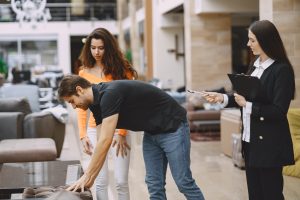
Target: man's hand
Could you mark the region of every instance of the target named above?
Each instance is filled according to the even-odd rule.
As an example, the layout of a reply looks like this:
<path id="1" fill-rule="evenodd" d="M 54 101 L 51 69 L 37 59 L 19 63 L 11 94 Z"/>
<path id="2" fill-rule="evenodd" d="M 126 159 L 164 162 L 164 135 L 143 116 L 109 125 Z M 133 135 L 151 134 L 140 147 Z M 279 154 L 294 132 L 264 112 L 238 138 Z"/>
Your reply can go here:
<path id="1" fill-rule="evenodd" d="M 86 154 L 91 155 L 92 155 L 93 151 L 93 146 L 88 136 L 85 136 L 85 137 L 81 139 L 82 145 L 83 143 L 83 148 L 84 148 L 83 150 Z"/>
<path id="2" fill-rule="evenodd" d="M 97 135 L 98 139 L 95 148 L 94 152 L 92 155 L 91 160 L 83 176 L 67 189 L 69 191 L 78 191 L 76 190 L 84 191 L 84 188 L 90 188 L 93 184 L 102 167 L 112 142 L 118 119 L 118 113 L 103 119 L 102 121 L 102 125 L 98 125 L 97 128 Z"/>
<path id="3" fill-rule="evenodd" d="M 238 105 L 242 107 L 245 107 L 246 105 L 246 101 L 244 97 L 236 93 L 234 93 L 235 100 Z"/>
<path id="4" fill-rule="evenodd" d="M 76 182 L 66 189 L 67 191 L 71 191 L 75 192 L 79 190 L 80 192 L 84 192 L 85 187 L 86 188 L 90 188 L 93 184 L 95 179 L 91 179 L 93 178 L 89 176 L 85 173 L 85 175 L 84 173 L 82 177 L 81 175 L 81 178 L 76 181 Z"/>
<path id="5" fill-rule="evenodd" d="M 131 149 L 129 145 L 126 140 L 126 136 L 120 135 L 118 134 L 113 140 L 112 147 L 116 147 L 114 146 L 117 145 L 116 148 L 116 156 L 118 156 L 120 152 L 121 154 L 122 157 L 127 156 L 127 149 L 129 150 Z"/>
<path id="6" fill-rule="evenodd" d="M 201 96 L 207 101 L 210 103 L 223 103 L 224 99 L 223 94 L 215 92 L 209 92 L 203 91 L 202 93 L 201 91 Z"/>

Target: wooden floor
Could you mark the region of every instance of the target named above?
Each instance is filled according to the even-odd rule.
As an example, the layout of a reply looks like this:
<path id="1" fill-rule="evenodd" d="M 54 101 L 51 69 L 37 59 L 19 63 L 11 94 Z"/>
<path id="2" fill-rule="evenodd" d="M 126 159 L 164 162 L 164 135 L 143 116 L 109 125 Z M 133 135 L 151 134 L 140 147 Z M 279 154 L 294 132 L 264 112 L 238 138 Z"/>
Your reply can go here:
<path id="1" fill-rule="evenodd" d="M 222 154 L 221 151 L 220 142 L 192 142 L 191 151 L 191 167 L 194 178 L 204 194 L 206 200 L 244 200 L 248 199 L 246 185 L 245 172 L 233 166 L 230 158 Z M 141 148 L 142 133 L 131 132 L 131 146 L 132 146 L 130 163 L 129 182 L 131 200 L 142 200 L 149 199 L 147 189 L 144 181 L 145 171 Z M 67 125 L 67 130 L 65 142 L 60 160 L 81 160 L 84 169 L 86 167 L 90 158 L 82 153 L 80 143 L 78 137 L 78 131 L 76 128 L 76 116 L 73 110 L 69 108 L 70 112 L 70 119 Z M 284 192 L 286 200 L 300 200 L 300 179 L 298 178 L 284 176 L 285 183 L 284 188 Z M 166 190 L 168 199 L 173 200 L 181 200 L 186 198 L 178 191 L 168 169 Z M 110 183 L 109 192 L 110 200 L 117 200 L 115 190 L 113 186 L 113 170 L 114 172 L 113 162 L 110 155 L 109 157 L 110 175 Z"/>

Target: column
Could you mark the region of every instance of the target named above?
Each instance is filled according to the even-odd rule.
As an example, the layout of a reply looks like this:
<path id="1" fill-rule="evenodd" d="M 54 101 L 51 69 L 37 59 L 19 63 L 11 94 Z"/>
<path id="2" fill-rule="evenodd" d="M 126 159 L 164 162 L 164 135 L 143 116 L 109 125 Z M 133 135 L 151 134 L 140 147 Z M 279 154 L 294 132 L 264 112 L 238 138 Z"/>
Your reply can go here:
<path id="1" fill-rule="evenodd" d="M 136 21 L 136 0 L 130 0 L 129 5 L 129 14 L 131 23 L 130 32 L 130 39 L 132 54 L 132 60 L 134 68 L 139 72 L 140 70 L 140 62 L 139 53 L 140 47 L 138 33 L 138 24 Z"/>
<path id="2" fill-rule="evenodd" d="M 226 74 L 231 72 L 232 65 L 231 60 L 231 19 L 230 14 L 217 14 L 213 13 L 209 14 L 202 14 L 196 15 L 194 9 L 195 0 L 184 1 L 185 46 L 186 64 L 186 77 L 187 83 L 186 87 L 189 89 L 200 90 L 206 90 L 219 88 L 220 86 L 224 86 L 228 89 L 230 88 L 230 84 Z"/>

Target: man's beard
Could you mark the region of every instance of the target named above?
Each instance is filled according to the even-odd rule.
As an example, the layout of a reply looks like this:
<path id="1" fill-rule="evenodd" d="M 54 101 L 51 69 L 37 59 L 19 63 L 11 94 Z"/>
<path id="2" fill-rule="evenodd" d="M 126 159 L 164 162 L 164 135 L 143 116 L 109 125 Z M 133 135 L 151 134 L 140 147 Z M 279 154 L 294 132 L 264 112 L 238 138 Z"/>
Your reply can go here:
<path id="1" fill-rule="evenodd" d="M 88 108 L 88 106 L 86 105 L 81 105 L 77 107 L 83 110 L 87 110 Z"/>

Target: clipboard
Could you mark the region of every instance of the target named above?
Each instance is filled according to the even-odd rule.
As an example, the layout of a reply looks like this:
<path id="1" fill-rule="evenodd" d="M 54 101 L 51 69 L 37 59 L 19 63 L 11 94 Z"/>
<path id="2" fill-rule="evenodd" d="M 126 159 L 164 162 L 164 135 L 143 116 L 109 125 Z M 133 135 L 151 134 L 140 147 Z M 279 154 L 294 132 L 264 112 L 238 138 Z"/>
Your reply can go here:
<path id="1" fill-rule="evenodd" d="M 258 77 L 241 74 L 227 74 L 232 84 L 234 90 L 239 94 L 245 97 L 247 101 L 248 100 L 254 100 L 258 95 L 261 89 L 261 83 Z"/>

